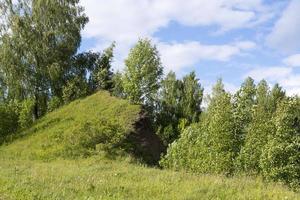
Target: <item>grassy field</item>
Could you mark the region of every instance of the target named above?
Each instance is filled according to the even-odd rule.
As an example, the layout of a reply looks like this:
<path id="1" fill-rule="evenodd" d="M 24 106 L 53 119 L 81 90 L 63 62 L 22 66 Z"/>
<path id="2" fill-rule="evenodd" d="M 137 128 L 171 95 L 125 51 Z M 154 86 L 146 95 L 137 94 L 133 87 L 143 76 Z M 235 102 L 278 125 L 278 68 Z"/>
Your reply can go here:
<path id="1" fill-rule="evenodd" d="M 96 199 L 165 199 L 181 199 L 230 200 L 234 199 L 289 200 L 300 199 L 300 194 L 296 194 L 285 187 L 278 184 L 268 184 L 257 178 L 242 177 L 228 178 L 220 176 L 206 175 L 200 175 L 156 169 L 144 166 L 126 152 L 112 156 L 111 151 L 106 151 L 108 147 L 115 148 L 117 144 L 128 141 L 123 138 L 133 130 L 133 124 L 139 117 L 141 107 L 132 105 L 125 101 L 112 97 L 107 92 L 101 92 L 84 99 L 76 101 L 46 116 L 29 129 L 21 132 L 19 137 L 10 143 L 0 146 L 0 200 L 53 199 Z"/>
<path id="2" fill-rule="evenodd" d="M 20 160 L 0 160 L 0 200 L 13 200 L 18 199 L 22 200 L 31 199 L 116 199 L 191 199 L 203 199 L 207 200 L 212 199 L 228 200 L 247 199 L 275 200 L 300 199 L 300 195 L 292 192 L 282 186 L 274 184 L 267 184 L 258 179 L 246 178 L 227 178 L 218 176 L 204 175 L 194 175 L 181 172 L 175 172 L 144 167 L 136 164 L 131 164 L 126 160 L 112 160 L 96 157 L 74 160 L 58 160 L 49 162 Z"/>

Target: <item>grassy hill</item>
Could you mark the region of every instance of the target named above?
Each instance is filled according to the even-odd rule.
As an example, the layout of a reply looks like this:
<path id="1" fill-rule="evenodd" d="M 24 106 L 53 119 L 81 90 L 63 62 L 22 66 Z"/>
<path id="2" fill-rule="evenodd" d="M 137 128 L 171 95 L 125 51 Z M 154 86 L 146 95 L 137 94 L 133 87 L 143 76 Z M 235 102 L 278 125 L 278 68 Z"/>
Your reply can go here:
<path id="1" fill-rule="evenodd" d="M 52 160 L 59 158 L 70 158 L 87 157 L 95 154 L 104 153 L 110 156 L 123 154 L 127 152 L 146 160 L 148 162 L 153 162 L 157 161 L 162 150 L 158 138 L 151 131 L 151 127 L 147 127 L 147 120 L 144 115 L 140 106 L 130 104 L 126 101 L 113 97 L 107 92 L 102 91 L 84 99 L 75 101 L 64 107 L 47 115 L 36 123 L 33 127 L 18 134 L 19 139 L 4 147 L 0 148 L 0 156 L 8 158 L 29 159 Z"/>
<path id="2" fill-rule="evenodd" d="M 126 101 L 112 97 L 106 92 L 100 92 L 87 98 L 73 102 L 68 105 L 49 114 L 39 121 L 30 129 L 22 131 L 16 140 L 0 147 L 0 200 L 29 199 L 169 199 L 274 199 L 300 199 L 300 195 L 292 192 L 285 187 L 278 184 L 266 184 L 262 180 L 244 177 L 236 178 L 227 178 L 219 176 L 190 174 L 183 172 L 177 172 L 147 167 L 143 164 L 136 162 L 136 158 L 147 163 L 153 164 L 162 150 L 159 139 L 153 134 L 146 117 L 140 106 L 131 105 Z"/>

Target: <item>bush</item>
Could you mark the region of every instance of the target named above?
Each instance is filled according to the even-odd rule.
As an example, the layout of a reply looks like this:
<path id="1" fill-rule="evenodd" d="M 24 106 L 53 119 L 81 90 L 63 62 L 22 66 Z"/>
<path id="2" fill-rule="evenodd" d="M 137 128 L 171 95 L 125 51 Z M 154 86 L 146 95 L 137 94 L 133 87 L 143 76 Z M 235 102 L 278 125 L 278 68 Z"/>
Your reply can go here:
<path id="1" fill-rule="evenodd" d="M 85 80 L 80 77 L 75 77 L 67 82 L 66 86 L 63 87 L 63 99 L 65 103 L 70 103 L 70 102 L 80 98 L 85 97 L 88 95 L 88 85 L 85 81 Z"/>
<path id="2" fill-rule="evenodd" d="M 206 144 L 202 143 L 205 142 L 204 137 L 205 133 L 202 129 L 199 124 L 194 124 L 182 131 L 181 137 L 176 141 L 170 144 L 166 155 L 160 160 L 160 165 L 165 168 L 169 168 L 177 170 L 184 169 L 189 171 L 200 172 L 207 172 L 207 168 L 204 165 L 205 150 Z"/>
<path id="3" fill-rule="evenodd" d="M 30 127 L 33 123 L 33 111 L 35 103 L 34 100 L 30 99 L 26 99 L 20 103 L 19 118 L 18 120 L 20 128 L 26 128 Z"/>
<path id="4" fill-rule="evenodd" d="M 88 121 L 81 123 L 75 125 L 77 126 L 72 127 L 66 131 L 66 134 L 63 139 L 64 149 L 61 153 L 63 157 L 69 157 L 88 156 L 93 153 L 95 153 L 96 147 L 101 148 L 97 150 L 104 150 L 105 152 L 109 152 L 113 149 L 120 145 L 125 138 L 126 137 L 125 130 L 116 122 L 111 121 L 103 119 L 99 119 L 94 121 Z"/>
<path id="5" fill-rule="evenodd" d="M 165 146 L 168 146 L 169 142 L 172 141 L 176 140 L 179 134 L 178 130 L 174 128 L 172 124 L 170 124 L 165 127 L 160 126 L 157 131 L 156 133 L 160 138 L 163 142 Z"/>
<path id="6" fill-rule="evenodd" d="M 47 107 L 48 112 L 51 112 L 55 110 L 61 106 L 62 104 L 62 100 L 58 97 L 54 96 L 49 102 Z"/>
<path id="7" fill-rule="evenodd" d="M 5 138 L 6 137 L 13 133 L 17 131 L 18 127 L 18 105 L 16 102 L 12 102 L 8 104 L 1 103 L 0 106 L 0 143 L 2 143 Z"/>

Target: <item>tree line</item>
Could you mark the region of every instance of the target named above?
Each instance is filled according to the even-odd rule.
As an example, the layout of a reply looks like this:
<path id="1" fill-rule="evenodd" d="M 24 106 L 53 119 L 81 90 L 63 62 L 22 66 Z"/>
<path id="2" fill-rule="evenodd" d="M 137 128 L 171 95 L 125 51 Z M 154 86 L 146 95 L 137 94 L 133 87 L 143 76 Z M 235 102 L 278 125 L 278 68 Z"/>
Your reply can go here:
<path id="1" fill-rule="evenodd" d="M 135 104 L 141 104 L 148 113 L 152 122 L 152 127 L 168 149 L 167 154 L 162 156 L 161 166 L 176 169 L 184 169 L 204 173 L 220 173 L 230 175 L 238 173 L 243 173 L 261 175 L 267 179 L 280 180 L 296 188 L 300 186 L 300 102 L 299 97 L 288 97 L 282 87 L 276 83 L 271 90 L 268 84 L 264 79 L 256 85 L 252 78 L 247 78 L 235 94 L 231 94 L 225 91 L 221 78 L 217 82 L 208 98 L 208 104 L 206 108 L 201 107 L 204 89 L 194 71 L 179 79 L 174 72 L 170 72 L 164 76 L 163 67 L 158 50 L 148 39 L 140 39 L 130 51 L 125 61 L 125 67 L 123 71 L 114 73 L 112 69 L 113 54 L 115 43 L 101 52 L 77 52 L 81 42 L 81 31 L 88 21 L 83 9 L 79 4 L 79 0 L 19 0 L 15 1 L 7 0 L 0 0 L 1 23 L 0 28 L 0 141 L 4 141 L 12 135 L 32 125 L 35 121 L 63 105 L 75 100 L 92 94 L 99 90 L 109 90 L 112 95 L 126 99 Z"/>

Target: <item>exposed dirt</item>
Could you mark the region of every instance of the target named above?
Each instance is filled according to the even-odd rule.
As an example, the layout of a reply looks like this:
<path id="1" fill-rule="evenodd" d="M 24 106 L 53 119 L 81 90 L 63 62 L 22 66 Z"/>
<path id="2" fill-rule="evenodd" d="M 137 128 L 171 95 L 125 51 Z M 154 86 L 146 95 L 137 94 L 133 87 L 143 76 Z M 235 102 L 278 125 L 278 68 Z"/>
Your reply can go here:
<path id="1" fill-rule="evenodd" d="M 151 122 L 149 118 L 146 113 L 147 112 L 142 111 L 140 114 L 139 120 L 134 124 L 135 130 L 134 132 L 130 133 L 127 139 L 128 139 L 130 144 L 132 144 L 131 151 L 135 157 L 139 158 L 140 159 L 146 163 L 150 165 L 156 165 L 158 162 L 162 153 L 164 153 L 166 149 L 165 148 L 162 142 L 159 137 L 155 134 L 152 127 L 151 126 Z"/>

